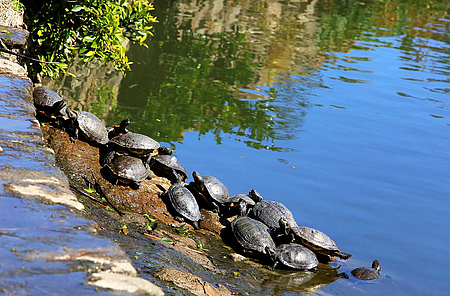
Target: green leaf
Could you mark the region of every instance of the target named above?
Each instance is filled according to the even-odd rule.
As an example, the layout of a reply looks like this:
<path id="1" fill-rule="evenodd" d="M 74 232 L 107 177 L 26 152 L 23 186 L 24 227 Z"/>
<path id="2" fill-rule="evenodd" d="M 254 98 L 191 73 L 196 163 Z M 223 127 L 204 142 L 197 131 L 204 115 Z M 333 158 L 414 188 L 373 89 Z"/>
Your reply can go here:
<path id="1" fill-rule="evenodd" d="M 152 218 L 147 214 L 143 214 L 143 216 L 149 220 L 151 222 L 156 222 L 156 219 Z"/>
<path id="2" fill-rule="evenodd" d="M 70 11 L 74 12 L 78 12 L 85 9 L 84 7 L 80 5 L 77 5 Z"/>
<path id="3" fill-rule="evenodd" d="M 165 242 L 167 242 L 173 244 L 173 241 L 167 238 L 162 238 L 161 240 Z"/>

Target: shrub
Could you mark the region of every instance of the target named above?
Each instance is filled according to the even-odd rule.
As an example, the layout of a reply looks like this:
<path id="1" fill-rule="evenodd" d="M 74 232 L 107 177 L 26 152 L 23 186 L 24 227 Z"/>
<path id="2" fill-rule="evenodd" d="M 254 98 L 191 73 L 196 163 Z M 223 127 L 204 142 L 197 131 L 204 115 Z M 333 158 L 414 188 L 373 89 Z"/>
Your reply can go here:
<path id="1" fill-rule="evenodd" d="M 92 0 L 70 1 L 66 0 L 60 1 L 52 1 L 37 1 L 24 2 L 30 20 L 29 27 L 32 37 L 34 54 L 41 60 L 54 63 L 36 63 L 32 66 L 39 73 L 53 77 L 66 70 L 68 61 L 77 54 L 85 64 L 95 58 L 105 63 L 113 62 L 116 69 L 124 73 L 130 70 L 130 63 L 126 55 L 126 39 L 146 47 L 145 40 L 151 34 L 152 24 L 158 21 L 150 12 L 155 8 L 146 0 Z"/>

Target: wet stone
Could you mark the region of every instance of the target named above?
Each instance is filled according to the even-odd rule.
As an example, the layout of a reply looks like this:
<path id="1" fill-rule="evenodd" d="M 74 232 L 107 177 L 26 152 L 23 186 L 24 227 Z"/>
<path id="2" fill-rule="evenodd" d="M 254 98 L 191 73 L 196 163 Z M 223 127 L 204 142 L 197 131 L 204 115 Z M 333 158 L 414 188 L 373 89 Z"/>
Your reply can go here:
<path id="1" fill-rule="evenodd" d="M 9 47 L 16 47 L 23 48 L 26 44 L 29 35 L 29 31 L 19 28 L 4 26 L 0 25 L 0 39 Z"/>
<path id="2" fill-rule="evenodd" d="M 155 277 L 170 283 L 177 287 L 187 290 L 193 294 L 201 296 L 205 295 L 214 296 L 225 296 L 232 295 L 228 289 L 222 285 L 214 286 L 209 283 L 204 281 L 199 277 L 195 275 L 170 268 L 162 268 L 157 270 L 154 274 Z"/>

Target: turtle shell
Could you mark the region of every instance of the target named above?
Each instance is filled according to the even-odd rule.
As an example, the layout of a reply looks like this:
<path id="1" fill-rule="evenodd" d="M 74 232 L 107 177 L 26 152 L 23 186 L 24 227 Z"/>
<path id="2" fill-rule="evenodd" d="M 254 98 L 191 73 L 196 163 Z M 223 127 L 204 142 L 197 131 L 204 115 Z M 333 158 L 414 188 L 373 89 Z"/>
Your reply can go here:
<path id="1" fill-rule="evenodd" d="M 186 188 L 180 184 L 175 184 L 168 189 L 166 193 L 168 197 L 170 204 L 177 214 L 190 221 L 194 222 L 194 227 L 198 228 L 197 222 L 203 218 L 196 200 L 192 193 Z"/>
<path id="2" fill-rule="evenodd" d="M 233 196 L 232 196 L 227 203 L 236 205 L 243 201 L 249 206 L 254 206 L 255 204 L 255 202 L 249 195 L 245 194 L 238 194 Z"/>
<path id="3" fill-rule="evenodd" d="M 110 171 L 110 172 L 113 177 L 125 184 L 130 184 L 138 187 L 142 181 L 150 176 L 151 172 L 148 167 L 143 163 L 141 159 L 134 157 L 126 155 L 118 155 L 109 163 L 104 166 Z"/>
<path id="4" fill-rule="evenodd" d="M 231 228 L 234 236 L 239 244 L 243 247 L 244 251 L 251 252 L 255 252 L 265 254 L 267 254 L 266 248 L 268 247 L 271 252 L 275 252 L 276 246 L 272 238 L 271 233 L 267 226 L 261 222 L 253 219 L 246 216 L 240 216 L 233 220 L 231 224 Z"/>
<path id="5" fill-rule="evenodd" d="M 57 93 L 52 90 L 45 87 L 40 86 L 35 88 L 33 92 L 33 100 L 37 111 L 41 114 L 48 117 L 59 115 L 64 116 L 66 108 L 64 103 L 61 101 L 64 101 Z"/>
<path id="6" fill-rule="evenodd" d="M 327 235 L 319 230 L 312 228 L 304 226 L 297 226 L 295 227 L 291 227 L 292 234 L 294 235 L 294 239 L 310 249 L 315 252 L 321 254 L 329 256 L 337 256 L 343 259 L 349 259 L 353 255 L 340 252 L 340 251 L 336 243 Z"/>
<path id="7" fill-rule="evenodd" d="M 145 156 L 152 153 L 160 147 L 159 143 L 153 139 L 145 135 L 131 132 L 128 132 L 112 138 L 108 143 L 109 148 L 118 152 L 124 153 L 128 153 L 140 156 Z"/>
<path id="8" fill-rule="evenodd" d="M 252 207 L 255 205 L 255 201 L 250 195 L 244 194 L 238 194 L 231 197 L 228 202 L 224 203 L 226 208 L 230 213 L 230 214 L 234 213 L 238 210 L 238 214 L 242 216 L 247 214 L 247 209 Z"/>
<path id="9" fill-rule="evenodd" d="M 315 268 L 318 264 L 318 260 L 316 256 L 312 251 L 306 248 L 301 245 L 297 244 L 290 243 L 292 244 L 283 244 L 278 246 L 276 250 L 278 254 L 278 260 L 283 264 L 291 268 L 302 270 L 307 270 Z"/>
<path id="10" fill-rule="evenodd" d="M 380 263 L 376 260 L 374 260 L 372 264 L 372 267 L 361 267 L 353 269 L 351 272 L 352 275 L 361 280 L 373 280 L 377 278 L 380 274 L 381 267 Z"/>
<path id="11" fill-rule="evenodd" d="M 266 225 L 275 233 L 279 231 L 280 227 L 280 219 L 282 219 L 288 223 L 292 227 L 298 226 L 294 218 L 292 213 L 286 206 L 279 202 L 273 201 L 262 200 L 254 205 L 251 211 L 252 217 L 262 222 Z"/>
<path id="12" fill-rule="evenodd" d="M 219 180 L 213 176 L 200 175 L 198 172 L 194 171 L 193 176 L 197 189 L 206 197 L 210 199 L 214 202 L 221 204 L 228 202 L 230 198 L 228 190 L 226 186 Z"/>
<path id="13" fill-rule="evenodd" d="M 152 163 L 151 165 L 152 169 L 156 174 L 168 177 L 172 182 L 184 181 L 187 179 L 188 175 L 185 169 L 175 156 L 171 155 L 157 155 L 152 158 Z"/>
<path id="14" fill-rule="evenodd" d="M 67 109 L 67 112 L 72 122 L 73 127 L 80 132 L 86 140 L 101 144 L 102 145 L 108 143 L 108 134 L 105 126 L 101 120 L 98 117 L 91 113 L 86 111 L 79 111 L 71 110 Z"/>

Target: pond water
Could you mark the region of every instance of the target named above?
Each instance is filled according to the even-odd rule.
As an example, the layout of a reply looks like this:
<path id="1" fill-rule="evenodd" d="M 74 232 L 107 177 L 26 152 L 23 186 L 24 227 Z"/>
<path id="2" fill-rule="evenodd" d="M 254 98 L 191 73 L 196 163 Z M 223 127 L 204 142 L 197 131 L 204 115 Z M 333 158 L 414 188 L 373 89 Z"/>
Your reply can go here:
<path id="1" fill-rule="evenodd" d="M 149 49 L 131 45 L 129 53 L 133 71 L 123 78 L 114 74 L 92 82 L 89 94 L 77 87 L 74 78 L 64 77 L 58 82 L 77 106 L 94 112 L 111 125 L 127 117 L 132 119 L 131 129 L 148 135 L 171 146 L 187 170 L 216 176 L 226 184 L 231 194 L 245 193 L 254 187 L 267 199 L 283 202 L 293 213 L 298 223 L 320 229 L 332 237 L 344 252 L 352 253 L 354 257 L 340 267 L 346 272 L 357 266 L 369 266 L 375 258 L 382 264 L 382 277 L 374 284 L 362 284 L 353 280 L 339 280 L 322 288 L 319 294 L 416 295 L 447 295 L 450 261 L 447 248 L 450 243 L 450 54 L 450 3 L 446 1 L 316 1 L 201 1 L 162 1 L 154 1 L 159 24 L 155 24 L 154 36 L 148 40 Z M 96 78 L 86 75 L 85 84 Z"/>

